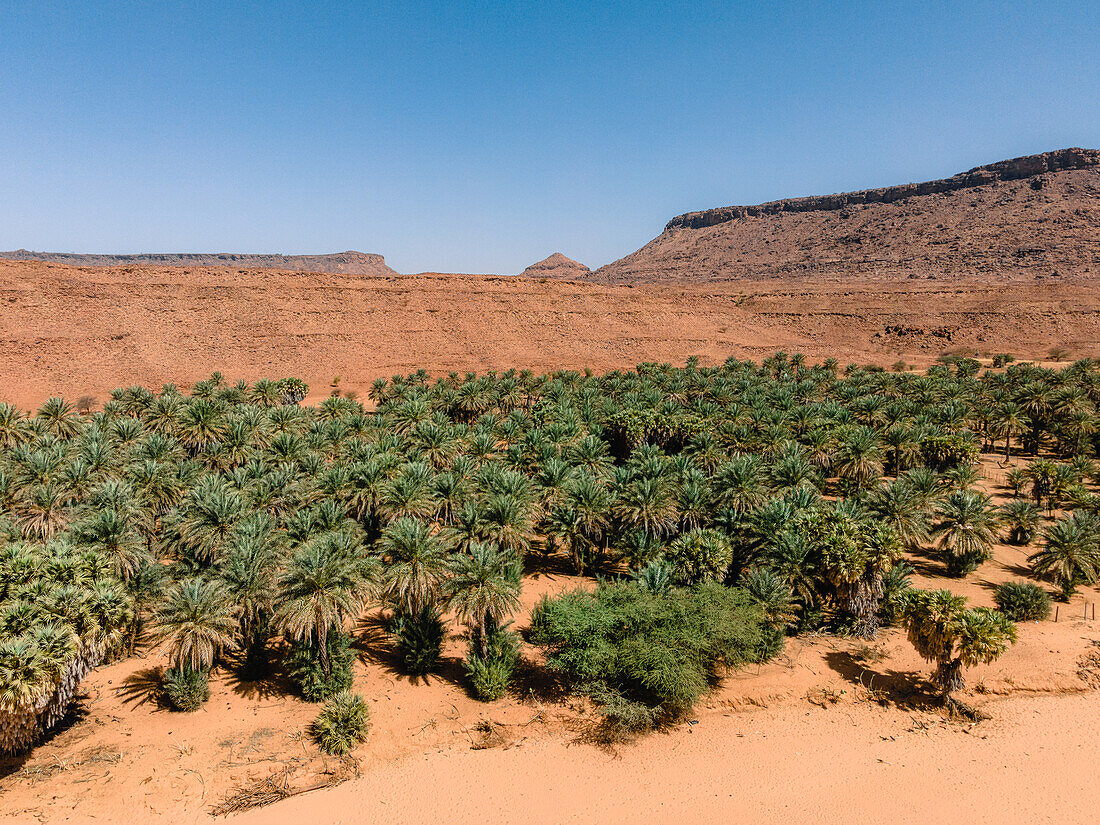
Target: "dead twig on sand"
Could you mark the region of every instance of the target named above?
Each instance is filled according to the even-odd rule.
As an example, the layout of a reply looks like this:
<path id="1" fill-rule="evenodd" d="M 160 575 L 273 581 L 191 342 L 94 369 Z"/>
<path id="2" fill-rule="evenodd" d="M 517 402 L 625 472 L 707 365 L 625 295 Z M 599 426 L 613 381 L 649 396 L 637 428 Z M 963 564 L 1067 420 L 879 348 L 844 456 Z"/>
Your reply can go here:
<path id="1" fill-rule="evenodd" d="M 319 780 L 308 785 L 297 787 L 290 783 L 290 766 L 284 768 L 234 792 L 209 811 L 214 816 L 222 816 L 272 804 L 287 798 L 335 786 L 359 774 L 359 762 L 351 757 L 343 757 L 334 768 L 326 767 Z"/>

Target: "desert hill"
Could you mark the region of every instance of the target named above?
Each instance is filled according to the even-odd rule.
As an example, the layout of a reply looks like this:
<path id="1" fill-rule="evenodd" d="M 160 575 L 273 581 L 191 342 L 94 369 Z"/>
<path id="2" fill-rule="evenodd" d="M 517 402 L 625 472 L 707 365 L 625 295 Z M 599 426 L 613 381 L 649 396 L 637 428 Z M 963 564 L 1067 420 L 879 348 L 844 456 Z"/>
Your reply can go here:
<path id="1" fill-rule="evenodd" d="M 521 277 L 548 277 L 568 279 L 583 279 L 591 275 L 591 270 L 586 266 L 566 256 L 559 251 L 528 267 L 521 273 Z"/>
<path id="2" fill-rule="evenodd" d="M 593 277 L 600 282 L 613 283 L 690 279 L 707 281 L 776 278 L 1022 278 L 1100 275 L 1100 151 L 1072 148 L 983 165 L 946 179 L 842 194 L 790 199 L 752 206 L 733 206 L 685 214 L 672 219 L 658 237 L 636 252 L 597 270 Z"/>
<path id="3" fill-rule="evenodd" d="M 39 261 L 84 266 L 116 266 L 120 265 L 143 266 L 197 266 L 202 267 L 223 266 L 258 269 L 262 268 L 338 274 L 379 275 L 398 274 L 387 266 L 382 255 L 353 251 L 315 255 L 248 254 L 222 253 L 149 253 L 118 255 L 37 252 L 22 249 L 0 253 L 0 259 L 23 261 Z"/>
<path id="4" fill-rule="evenodd" d="M 51 395 L 104 400 L 111 388 L 137 383 L 155 387 L 170 381 L 185 387 L 218 369 L 232 380 L 295 375 L 310 384 L 314 401 L 327 394 L 333 377 L 364 397 L 372 379 L 424 368 L 438 375 L 451 370 L 628 368 L 645 361 L 683 362 L 691 354 L 712 365 L 732 356 L 759 359 L 779 349 L 804 352 L 809 358 L 891 364 L 899 358 L 925 365 L 944 351 L 964 349 L 1037 357 L 1058 345 L 1076 356 L 1100 356 L 1100 293 L 1095 280 L 1067 278 L 1022 282 L 983 280 L 875 282 L 861 278 L 820 282 L 803 278 L 732 282 L 605 285 L 557 279 L 451 275 L 340 275 L 211 267 L 75 267 L 49 263 L 0 261 L 0 399 L 35 406 Z"/>

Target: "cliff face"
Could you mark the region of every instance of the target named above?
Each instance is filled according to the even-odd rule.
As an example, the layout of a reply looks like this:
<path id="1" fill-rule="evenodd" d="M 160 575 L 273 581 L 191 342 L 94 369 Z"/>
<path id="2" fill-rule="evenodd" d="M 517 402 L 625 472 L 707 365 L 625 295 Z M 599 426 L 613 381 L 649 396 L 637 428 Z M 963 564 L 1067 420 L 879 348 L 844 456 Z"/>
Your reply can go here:
<path id="1" fill-rule="evenodd" d="M 945 193 L 986 185 L 999 181 L 1012 181 L 1038 176 L 1046 173 L 1100 166 L 1100 150 L 1071 148 L 1007 160 L 974 168 L 946 179 L 838 194 L 787 199 L 751 206 L 733 206 L 683 214 L 672 219 L 666 226 L 666 230 L 679 227 L 702 228 L 746 217 L 776 214 L 787 212 L 834 211 L 856 205 L 890 203 L 917 196 Z"/>
<path id="2" fill-rule="evenodd" d="M 377 275 L 396 275 L 397 273 L 386 265 L 383 255 L 353 251 L 318 255 L 247 254 L 223 253 L 149 253 L 117 255 L 35 252 L 22 249 L 8 252 L 0 252 L 0 259 L 23 261 L 38 261 L 83 266 L 149 265 L 210 267 L 221 266 L 250 269 L 271 269 L 334 274 Z"/>
<path id="3" fill-rule="evenodd" d="M 595 272 L 596 280 L 614 282 L 680 279 L 726 280 L 756 277 L 845 276 L 904 278 L 1004 275 L 1018 277 L 1100 274 L 1100 151 L 1072 148 L 980 166 L 946 179 L 849 193 L 782 200 L 753 206 L 733 206 L 680 215 L 668 223 L 663 233 L 640 250 Z"/>

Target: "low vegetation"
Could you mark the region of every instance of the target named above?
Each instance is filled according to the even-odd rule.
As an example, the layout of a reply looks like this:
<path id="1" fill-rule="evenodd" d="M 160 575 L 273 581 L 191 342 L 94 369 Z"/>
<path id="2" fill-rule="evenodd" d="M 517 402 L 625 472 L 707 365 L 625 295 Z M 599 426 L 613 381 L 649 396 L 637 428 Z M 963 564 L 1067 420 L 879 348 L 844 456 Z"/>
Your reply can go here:
<path id="1" fill-rule="evenodd" d="M 690 708 L 724 668 L 734 667 L 748 661 L 762 661 L 774 650 L 773 637 L 761 608 L 743 591 L 712 582 L 692 588 L 670 588 L 655 592 L 638 582 L 601 584 L 594 593 L 580 590 L 540 602 L 532 618 L 531 641 L 545 650 L 547 668 L 562 675 L 570 688 L 597 700 L 612 728 L 635 732 L 675 718 Z"/>
<path id="2" fill-rule="evenodd" d="M 994 597 L 997 609 L 1013 622 L 1046 620 L 1051 613 L 1052 605 L 1050 597 L 1043 588 L 1030 582 L 1007 582 L 997 586 Z"/>
<path id="3" fill-rule="evenodd" d="M 313 734 L 322 750 L 333 755 L 345 755 L 366 738 L 370 727 L 370 711 L 361 695 L 346 691 L 342 691 L 329 698 L 312 725 Z"/>
<path id="4" fill-rule="evenodd" d="M 949 576 L 963 576 L 984 564 L 998 540 L 1034 546 L 1033 572 L 1067 597 L 1100 575 L 1095 482 L 1100 369 L 1088 359 L 1055 370 L 1002 360 L 1003 369 L 983 371 L 974 359 L 955 357 L 922 373 L 822 364 L 779 353 L 758 364 L 731 359 L 719 367 L 651 365 L 605 374 L 508 372 L 430 377 L 424 372 L 374 382 L 367 407 L 338 388 L 317 407 L 299 407 L 307 388 L 296 379 L 230 384 L 217 374 L 183 394 L 177 387 L 117 389 L 100 409 L 52 398 L 33 414 L 0 403 L 0 749 L 23 750 L 67 713 L 83 676 L 99 663 L 149 645 L 165 657 L 162 696 L 174 708 L 191 711 L 207 700 L 211 670 L 228 667 L 244 680 L 285 672 L 308 701 L 349 703 L 360 646 L 388 639 L 393 666 L 415 675 L 439 670 L 448 656 L 448 638 L 464 636 L 468 690 L 489 702 L 509 693 L 523 646 L 511 620 L 519 612 L 523 570 L 561 562 L 604 583 L 539 605 L 529 635 L 567 687 L 594 697 L 615 726 L 643 728 L 683 713 L 727 667 L 772 656 L 788 634 L 820 629 L 872 638 L 883 624 L 904 624 L 947 694 L 961 683 L 960 668 L 996 657 L 1014 638 L 1008 611 L 970 610 L 945 595 L 912 590 L 905 553 L 917 554 Z M 1003 478 L 1015 500 L 999 508 L 979 486 L 981 452 L 1024 461 Z"/>

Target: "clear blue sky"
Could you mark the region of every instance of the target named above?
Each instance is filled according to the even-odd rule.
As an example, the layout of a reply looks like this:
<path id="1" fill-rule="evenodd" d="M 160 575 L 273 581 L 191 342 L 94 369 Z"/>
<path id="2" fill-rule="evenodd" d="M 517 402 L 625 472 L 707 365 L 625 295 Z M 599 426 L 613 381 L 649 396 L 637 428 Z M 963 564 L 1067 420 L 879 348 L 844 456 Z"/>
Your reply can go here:
<path id="1" fill-rule="evenodd" d="M 0 2 L 0 249 L 108 252 L 163 251 L 319 252 L 353 249 L 381 252 L 398 271 L 514 272 L 558 249 L 594 267 L 629 253 L 659 233 L 667 219 L 683 211 L 942 177 L 981 163 L 1072 145 L 1100 147 L 1100 7 L 1090 2 L 552 2 L 90 2 Z"/>

